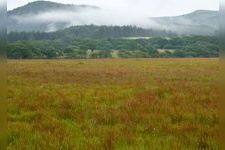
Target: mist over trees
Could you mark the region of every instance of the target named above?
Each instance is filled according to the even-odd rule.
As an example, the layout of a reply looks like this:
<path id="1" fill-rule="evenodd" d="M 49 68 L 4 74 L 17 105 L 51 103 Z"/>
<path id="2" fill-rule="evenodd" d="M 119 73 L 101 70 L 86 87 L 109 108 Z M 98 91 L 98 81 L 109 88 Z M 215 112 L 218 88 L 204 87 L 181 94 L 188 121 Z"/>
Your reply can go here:
<path id="1" fill-rule="evenodd" d="M 8 12 L 8 58 L 12 59 L 55 58 L 73 58 L 77 59 L 94 58 L 148 58 L 171 57 L 219 57 L 218 39 L 219 31 L 218 29 L 219 11 L 199 10 L 190 13 L 177 16 L 161 17 L 154 17 L 144 16 L 139 12 L 132 16 L 132 13 L 123 14 L 115 11 L 111 12 L 97 6 L 89 5 L 83 5 L 63 4 L 47 1 L 36 1 L 9 11 Z"/>
<path id="2" fill-rule="evenodd" d="M 140 27 L 149 29 L 151 28 L 155 29 L 168 30 L 180 35 L 201 35 L 206 36 L 210 35 L 214 36 L 216 31 L 219 30 L 219 12 L 210 10 L 198 10 L 184 14 L 180 14 L 177 16 L 159 17 L 155 17 L 151 16 L 150 9 L 147 15 L 145 10 L 133 11 L 127 9 L 122 13 L 118 11 L 114 10 L 109 10 L 104 7 L 89 5 L 83 5 L 63 4 L 54 2 L 46 1 L 35 1 L 25 5 L 9 11 L 7 13 L 8 18 L 6 23 L 8 24 L 7 29 L 8 32 L 17 31 L 22 32 L 20 31 L 30 32 L 34 31 L 47 32 L 51 32 L 65 29 L 72 26 L 77 25 L 89 25 L 91 24 L 108 26 L 113 25 L 113 26 L 120 25 L 134 25 Z"/>

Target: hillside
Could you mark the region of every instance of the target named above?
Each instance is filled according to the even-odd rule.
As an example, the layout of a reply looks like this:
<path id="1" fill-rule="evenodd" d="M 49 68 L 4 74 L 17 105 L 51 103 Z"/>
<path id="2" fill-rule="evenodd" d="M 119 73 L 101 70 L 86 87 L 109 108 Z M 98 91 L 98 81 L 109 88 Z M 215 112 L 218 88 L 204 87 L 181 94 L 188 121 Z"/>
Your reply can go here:
<path id="1" fill-rule="evenodd" d="M 155 23 L 155 26 L 165 29 L 170 29 L 170 30 L 180 34 L 190 35 L 215 35 L 215 34 L 219 29 L 219 13 L 218 11 L 200 10 L 195 11 L 195 12 L 179 16 L 163 17 L 159 17 L 151 18 L 149 19 Z"/>
<path id="2" fill-rule="evenodd" d="M 15 31 L 23 31 L 28 32 L 33 31 L 48 32 L 52 32 L 68 28 L 72 26 L 77 26 L 88 25 L 92 24 L 100 26 L 101 25 L 113 25 L 111 26 L 118 25 L 122 26 L 125 25 L 131 25 L 130 22 L 125 22 L 118 24 L 116 20 L 121 20 L 120 16 L 116 16 L 117 19 L 113 21 L 114 16 L 106 16 L 110 14 L 107 14 L 103 9 L 96 6 L 86 5 L 80 5 L 64 4 L 47 1 L 37 1 L 26 4 L 28 5 L 17 8 L 8 12 L 8 32 Z M 219 27 L 219 11 L 198 10 L 197 11 L 187 14 L 179 16 L 163 17 L 150 17 L 148 22 L 143 21 L 146 19 L 144 16 L 140 16 L 141 21 L 143 19 L 142 23 L 138 22 L 131 24 L 139 27 L 152 28 L 159 30 L 165 30 L 175 32 L 179 34 L 188 35 L 214 35 L 218 33 Z"/>
<path id="3" fill-rule="evenodd" d="M 88 10 L 95 11 L 99 10 L 100 8 L 96 6 L 86 5 L 77 5 L 63 4 L 47 1 L 36 1 L 34 2 L 28 3 L 27 5 L 20 7 L 10 11 L 8 11 L 8 32 L 15 31 L 48 31 L 46 32 L 54 31 L 65 28 L 71 26 L 71 21 L 70 21 L 73 17 L 73 15 L 75 15 L 79 12 L 84 12 Z"/>
<path id="4" fill-rule="evenodd" d="M 29 3 L 27 5 L 20 7 L 17 8 L 13 10 L 8 12 L 8 14 L 9 16 L 14 15 L 19 15 L 34 14 L 41 13 L 49 11 L 58 10 L 65 10 L 78 11 L 82 11 L 84 9 L 100 9 L 96 6 L 85 5 L 81 5 L 63 4 L 54 2 L 46 1 L 37 1 Z"/>

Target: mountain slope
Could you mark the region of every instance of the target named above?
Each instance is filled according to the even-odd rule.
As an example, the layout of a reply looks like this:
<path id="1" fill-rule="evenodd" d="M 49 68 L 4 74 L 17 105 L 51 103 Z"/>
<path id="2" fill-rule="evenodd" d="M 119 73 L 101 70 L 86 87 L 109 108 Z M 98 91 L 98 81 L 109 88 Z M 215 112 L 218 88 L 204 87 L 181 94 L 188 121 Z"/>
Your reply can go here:
<path id="1" fill-rule="evenodd" d="M 155 26 L 166 29 L 171 29 L 169 30 L 175 31 L 180 34 L 190 35 L 214 35 L 217 30 L 218 32 L 219 28 L 219 12 L 217 11 L 202 10 L 198 10 L 194 12 L 189 14 L 179 16 L 171 17 L 154 17 L 149 19 L 153 22 L 154 22 Z"/>
<path id="2" fill-rule="evenodd" d="M 8 12 L 8 32 L 15 31 L 23 31 L 27 32 L 34 31 L 48 32 L 52 32 L 64 29 L 73 26 L 88 25 L 92 24 L 101 26 L 102 25 L 135 25 L 139 27 L 152 28 L 163 30 L 171 31 L 179 34 L 190 35 L 215 35 L 215 33 L 218 33 L 219 27 L 219 11 L 198 10 L 192 13 L 180 16 L 162 17 L 145 18 L 140 16 L 136 22 L 134 20 L 138 18 L 133 18 L 132 23 L 124 21 L 119 23 L 118 24 L 119 20 L 124 20 L 119 16 L 113 16 L 102 9 L 98 7 L 89 5 L 77 5 L 63 4 L 47 1 L 36 1 L 27 4 L 27 5 L 20 7 Z"/>
<path id="3" fill-rule="evenodd" d="M 82 12 L 89 11 L 96 11 L 100 9 L 99 7 L 88 5 L 75 5 L 63 4 L 47 1 L 37 1 L 29 3 L 27 5 L 17 8 L 11 11 L 8 11 L 8 32 L 15 31 L 47 31 L 47 32 L 51 31 L 55 31 L 59 29 L 68 28 L 71 24 L 71 19 L 76 15 Z"/>
<path id="4" fill-rule="evenodd" d="M 95 9 L 99 9 L 99 8 L 95 6 L 85 5 L 79 5 L 63 4 L 54 2 L 46 1 L 37 1 L 29 3 L 27 5 L 20 7 L 17 8 L 13 10 L 8 12 L 8 14 L 9 16 L 14 15 L 22 15 L 31 14 L 35 14 L 43 12 L 51 11 L 56 10 L 65 10 L 78 11 L 82 11 L 80 10 L 88 8 Z"/>

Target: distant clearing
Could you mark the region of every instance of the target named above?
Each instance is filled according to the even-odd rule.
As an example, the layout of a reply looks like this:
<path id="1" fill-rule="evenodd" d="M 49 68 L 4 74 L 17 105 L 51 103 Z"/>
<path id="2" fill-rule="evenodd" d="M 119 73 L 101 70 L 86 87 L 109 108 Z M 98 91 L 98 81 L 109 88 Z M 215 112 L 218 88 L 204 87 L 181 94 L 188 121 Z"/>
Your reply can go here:
<path id="1" fill-rule="evenodd" d="M 125 37 L 121 39 L 128 39 L 132 40 L 141 39 L 151 39 L 153 37 Z"/>

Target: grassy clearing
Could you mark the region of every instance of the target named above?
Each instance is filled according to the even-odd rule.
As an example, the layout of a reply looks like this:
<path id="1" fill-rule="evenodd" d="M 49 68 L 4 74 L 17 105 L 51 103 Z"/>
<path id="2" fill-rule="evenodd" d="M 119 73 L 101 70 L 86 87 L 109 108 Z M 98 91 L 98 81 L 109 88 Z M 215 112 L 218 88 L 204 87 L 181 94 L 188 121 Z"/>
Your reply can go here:
<path id="1" fill-rule="evenodd" d="M 219 95 L 217 86 L 219 69 L 218 64 L 219 59 L 129 59 L 125 60 L 118 59 L 114 60 L 42 60 L 20 61 L 8 60 L 8 94 L 7 98 L 8 106 L 8 149 L 15 149 L 19 150 L 30 149 L 111 149 L 212 149 L 218 149 L 218 115 L 217 104 Z"/>

